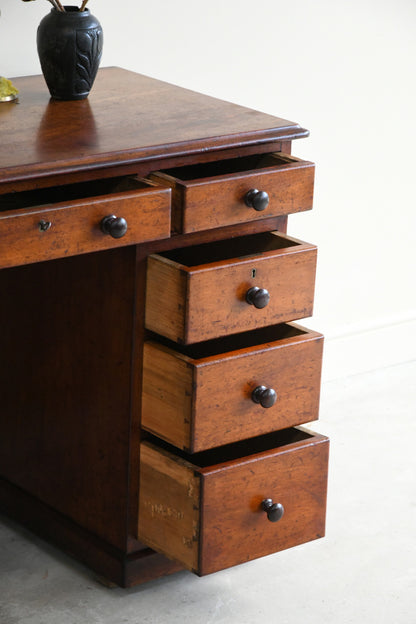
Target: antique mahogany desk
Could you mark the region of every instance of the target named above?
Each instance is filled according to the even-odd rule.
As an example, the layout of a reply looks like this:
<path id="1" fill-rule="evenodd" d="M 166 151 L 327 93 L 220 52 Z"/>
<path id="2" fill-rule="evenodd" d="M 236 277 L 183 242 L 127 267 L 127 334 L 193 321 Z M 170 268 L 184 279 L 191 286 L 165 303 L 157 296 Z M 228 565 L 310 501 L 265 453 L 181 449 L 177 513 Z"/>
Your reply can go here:
<path id="1" fill-rule="evenodd" d="M 102 69 L 88 101 L 51 102 L 42 76 L 17 79 L 20 103 L 0 104 L 0 267 L 1 303 L 0 504 L 3 511 L 75 556 L 110 581 L 127 587 L 184 568 L 203 575 L 323 536 L 325 521 L 328 439 L 297 426 L 317 418 L 323 336 L 292 322 L 312 314 L 317 247 L 286 235 L 287 215 L 312 208 L 314 166 L 291 155 L 291 141 L 308 135 L 299 125 L 118 69 Z"/>

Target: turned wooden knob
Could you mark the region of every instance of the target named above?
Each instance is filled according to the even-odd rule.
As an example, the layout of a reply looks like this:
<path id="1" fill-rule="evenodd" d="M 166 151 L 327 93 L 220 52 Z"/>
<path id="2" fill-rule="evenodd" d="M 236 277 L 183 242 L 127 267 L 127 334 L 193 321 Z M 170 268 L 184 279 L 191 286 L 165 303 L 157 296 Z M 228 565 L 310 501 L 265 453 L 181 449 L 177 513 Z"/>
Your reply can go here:
<path id="1" fill-rule="evenodd" d="M 262 211 L 266 209 L 269 203 L 269 196 L 267 192 L 256 189 L 251 189 L 246 193 L 245 198 L 245 202 L 248 207 L 252 207 L 257 211 Z"/>
<path id="2" fill-rule="evenodd" d="M 267 514 L 268 520 L 272 522 L 276 522 L 280 520 L 284 514 L 284 506 L 280 503 L 273 503 L 273 500 L 269 498 L 262 500 L 262 508 Z"/>
<path id="3" fill-rule="evenodd" d="M 250 304 L 259 309 L 266 307 L 270 300 L 270 296 L 269 292 L 265 289 L 256 287 L 252 287 L 247 291 L 246 296 L 246 301 Z"/>
<path id="4" fill-rule="evenodd" d="M 268 388 L 262 385 L 255 388 L 252 393 L 252 399 L 254 403 L 259 404 L 264 408 L 269 408 L 273 406 L 277 400 L 277 396 L 276 391 L 272 388 Z"/>
<path id="5" fill-rule="evenodd" d="M 101 224 L 101 229 L 104 233 L 109 235 L 116 239 L 122 237 L 126 234 L 128 227 L 127 221 L 121 217 L 117 217 L 114 215 L 109 215 L 102 219 Z"/>

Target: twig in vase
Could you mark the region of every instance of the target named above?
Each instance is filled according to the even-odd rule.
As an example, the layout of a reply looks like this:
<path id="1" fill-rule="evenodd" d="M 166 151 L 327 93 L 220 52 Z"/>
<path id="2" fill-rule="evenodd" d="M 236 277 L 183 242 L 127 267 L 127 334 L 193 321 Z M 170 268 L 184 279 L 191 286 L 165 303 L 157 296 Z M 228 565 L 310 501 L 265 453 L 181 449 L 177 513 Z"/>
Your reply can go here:
<path id="1" fill-rule="evenodd" d="M 62 12 L 66 12 L 65 8 L 61 2 L 61 0 L 48 0 L 57 11 Z M 88 0 L 82 0 L 81 6 L 79 10 L 80 12 L 84 11 L 88 2 Z M 28 2 L 32 0 L 23 0 L 24 2 Z M 77 8 L 75 7 L 71 7 L 73 10 Z"/>
<path id="2" fill-rule="evenodd" d="M 65 10 L 61 3 L 57 0 L 49 0 L 49 1 L 57 11 L 61 12 L 65 12 Z"/>
<path id="3" fill-rule="evenodd" d="M 59 11 L 60 10 L 55 0 L 49 0 L 49 1 L 55 9 Z"/>

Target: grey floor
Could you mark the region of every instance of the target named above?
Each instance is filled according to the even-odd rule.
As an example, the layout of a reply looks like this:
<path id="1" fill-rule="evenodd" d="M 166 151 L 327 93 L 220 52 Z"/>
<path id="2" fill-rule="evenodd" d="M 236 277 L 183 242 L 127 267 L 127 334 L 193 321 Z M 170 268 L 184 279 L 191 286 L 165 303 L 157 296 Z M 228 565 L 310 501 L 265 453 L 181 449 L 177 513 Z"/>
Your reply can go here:
<path id="1" fill-rule="evenodd" d="M 416 362 L 324 384 L 323 388 L 320 421 L 312 426 L 331 437 L 330 476 L 326 538 L 222 572 L 201 579 L 184 572 L 128 590 L 104 588 L 89 571 L 5 518 L 0 518 L 0 624 L 103 624 L 140 623 L 199 624 L 222 623 L 253 624 L 261 621 L 281 624 L 348 624 L 416 624 L 416 366 Z"/>

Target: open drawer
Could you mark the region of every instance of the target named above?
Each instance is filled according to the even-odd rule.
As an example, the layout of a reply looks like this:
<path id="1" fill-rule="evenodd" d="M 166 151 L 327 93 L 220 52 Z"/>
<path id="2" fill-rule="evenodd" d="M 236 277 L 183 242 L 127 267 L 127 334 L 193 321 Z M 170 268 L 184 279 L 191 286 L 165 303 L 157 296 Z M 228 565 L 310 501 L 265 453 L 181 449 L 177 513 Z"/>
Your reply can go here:
<path id="1" fill-rule="evenodd" d="M 154 339 L 145 342 L 143 360 L 142 427 L 177 447 L 192 453 L 308 422 L 317 418 L 319 406 L 323 335 L 294 324 L 282 324 L 193 345 L 181 347 L 173 343 Z"/>
<path id="2" fill-rule="evenodd" d="M 314 180 L 314 164 L 283 153 L 275 153 L 263 155 L 254 155 L 168 169 L 154 173 L 151 177 L 172 187 L 172 225 L 175 232 L 185 233 L 220 227 L 308 210 L 312 208 Z"/>
<path id="3" fill-rule="evenodd" d="M 179 562 L 185 567 L 201 575 L 210 573 L 324 536 L 329 442 L 327 438 L 297 427 L 190 456 L 149 441 L 141 442 L 141 455 L 138 539 L 152 548 Z"/>
<path id="4" fill-rule="evenodd" d="M 0 195 L 0 268 L 80 254 L 170 237 L 170 200 L 171 190 L 134 176 L 103 179 Z"/>
<path id="5" fill-rule="evenodd" d="M 317 249 L 313 246 L 278 232 L 259 234 L 174 250 L 149 256 L 147 268 L 146 311 L 145 320 L 147 328 L 176 342 L 187 344 L 207 340 L 232 333 L 236 333 L 311 316 L 313 307 Z"/>

